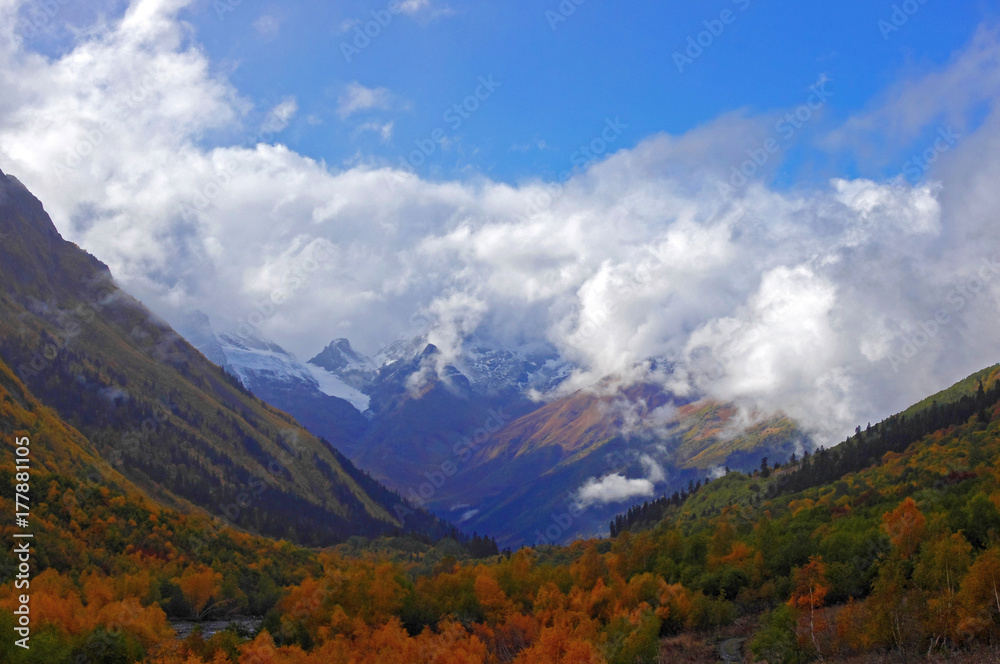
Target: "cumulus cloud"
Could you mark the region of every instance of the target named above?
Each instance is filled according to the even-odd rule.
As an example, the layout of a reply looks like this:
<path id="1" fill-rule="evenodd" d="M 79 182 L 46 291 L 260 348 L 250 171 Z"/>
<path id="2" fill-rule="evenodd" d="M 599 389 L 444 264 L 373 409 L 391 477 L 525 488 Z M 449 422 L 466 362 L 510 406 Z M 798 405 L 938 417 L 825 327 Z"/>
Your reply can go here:
<path id="1" fill-rule="evenodd" d="M 308 357 L 345 332 L 366 353 L 405 335 L 427 334 L 445 359 L 458 357 L 471 333 L 513 345 L 545 342 L 574 369 L 564 389 L 595 389 L 613 375 L 620 382 L 652 380 L 679 394 L 705 394 L 739 403 L 747 414 L 785 410 L 825 443 L 837 442 L 857 424 L 876 420 L 1000 358 L 997 312 L 1000 308 L 1000 270 L 991 272 L 1000 231 L 994 222 L 1000 206 L 1000 119 L 993 90 L 946 109 L 948 117 L 961 116 L 963 138 L 938 155 L 917 181 L 852 179 L 787 192 L 768 187 L 765 173 L 731 196 L 720 196 L 719 185 L 773 129 L 773 118 L 730 113 L 680 136 L 654 135 L 555 184 L 536 180 L 513 185 L 482 178 L 431 181 L 373 162 L 337 170 L 282 146 L 280 134 L 298 111 L 294 98 L 260 111 L 219 74 L 175 15 L 185 1 L 137 0 L 120 20 L 90 30 L 62 55 L 50 58 L 28 52 L 11 28 L 19 2 L 0 6 L 0 168 L 18 177 L 42 199 L 62 233 L 108 263 L 121 283 L 170 320 L 198 307 L 230 322 L 251 324 L 297 354 Z M 905 128 L 939 120 L 914 108 L 980 76 L 999 79 L 997 33 L 984 29 L 947 67 L 896 85 L 877 106 L 839 127 L 829 140 L 842 149 L 888 118 Z M 341 99 L 341 117 L 392 104 L 389 91 L 354 83 Z M 654 467 L 640 481 L 614 475 L 592 484 L 593 499 L 651 490 Z"/>
<path id="2" fill-rule="evenodd" d="M 649 497 L 654 494 L 656 485 L 665 481 L 666 474 L 660 462 L 652 454 L 667 457 L 667 452 L 662 444 L 647 444 L 649 451 L 644 453 L 633 450 L 619 456 L 623 462 L 630 456 L 642 465 L 644 478 L 629 478 L 620 472 L 610 473 L 599 478 L 591 477 L 576 490 L 574 499 L 578 507 L 583 509 L 591 506 L 622 502 L 639 497 Z"/>

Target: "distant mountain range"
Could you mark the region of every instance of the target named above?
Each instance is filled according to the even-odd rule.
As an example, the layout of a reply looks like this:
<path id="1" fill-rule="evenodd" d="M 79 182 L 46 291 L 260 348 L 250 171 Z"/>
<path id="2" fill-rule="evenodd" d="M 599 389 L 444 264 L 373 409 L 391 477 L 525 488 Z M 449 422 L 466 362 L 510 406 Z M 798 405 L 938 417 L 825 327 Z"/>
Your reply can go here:
<path id="1" fill-rule="evenodd" d="M 254 393 L 289 413 L 326 439 L 372 476 L 403 495 L 411 505 L 421 506 L 470 530 L 494 535 L 502 545 L 528 544 L 557 531 L 557 542 L 605 531 L 610 518 L 624 507 L 667 493 L 724 469 L 749 470 L 758 467 L 763 457 L 783 461 L 806 440 L 792 422 L 778 416 L 743 430 L 733 426 L 737 409 L 707 400 L 677 398 L 651 383 L 623 387 L 610 377 L 602 388 L 553 396 L 573 369 L 549 347 L 510 348 L 474 337 L 467 340 L 461 356 L 445 363 L 439 350 L 423 337 L 401 339 L 369 358 L 355 350 L 348 339 L 338 338 L 305 363 L 253 329 L 226 330 L 198 311 L 181 330 L 191 342 Z M 669 372 L 669 364 L 649 362 L 658 371 Z"/>

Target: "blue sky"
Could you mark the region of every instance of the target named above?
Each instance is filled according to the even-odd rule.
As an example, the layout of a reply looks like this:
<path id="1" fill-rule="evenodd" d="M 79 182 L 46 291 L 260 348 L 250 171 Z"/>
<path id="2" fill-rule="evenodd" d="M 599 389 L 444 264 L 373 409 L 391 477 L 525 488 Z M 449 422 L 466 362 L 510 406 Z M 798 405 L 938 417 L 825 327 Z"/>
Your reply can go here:
<path id="1" fill-rule="evenodd" d="M 185 13 L 215 65 L 226 70 L 239 91 L 264 108 L 292 95 L 301 110 L 282 139 L 295 150 L 337 166 L 360 156 L 398 163 L 440 127 L 452 142 L 415 168 L 424 176 L 441 179 L 478 171 L 495 180 L 514 182 L 532 177 L 555 178 L 569 166 L 572 153 L 595 138 L 608 118 L 620 118 L 628 127 L 613 148 L 630 147 L 657 131 L 679 135 L 724 113 L 741 110 L 756 113 L 795 107 L 805 101 L 809 86 L 825 75 L 834 94 L 824 113 L 824 122 L 835 123 L 875 102 L 883 88 L 906 71 L 942 64 L 969 39 L 978 24 L 999 14 L 989 2 L 913 2 L 918 9 L 894 32 L 883 31 L 901 2 L 846 0 L 834 3 L 746 0 L 617 3 L 587 0 L 564 16 L 559 3 L 521 0 L 493 3 L 438 0 L 412 15 L 396 14 L 366 46 L 353 27 L 363 28 L 387 2 L 305 2 L 280 4 L 246 0 L 232 7 L 202 1 Z M 872 167 L 809 150 L 808 134 L 801 135 L 789 159 L 804 178 L 872 171 Z M 480 76 L 491 76 L 502 85 L 455 131 L 442 119 L 446 110 L 475 92 Z M 371 108 L 341 119 L 337 113 L 338 101 L 351 83 L 388 92 L 385 108 Z M 722 16 L 730 22 L 681 73 L 674 57 Z M 392 122 L 391 138 L 357 127 Z M 343 44 L 365 46 L 345 57 Z"/>

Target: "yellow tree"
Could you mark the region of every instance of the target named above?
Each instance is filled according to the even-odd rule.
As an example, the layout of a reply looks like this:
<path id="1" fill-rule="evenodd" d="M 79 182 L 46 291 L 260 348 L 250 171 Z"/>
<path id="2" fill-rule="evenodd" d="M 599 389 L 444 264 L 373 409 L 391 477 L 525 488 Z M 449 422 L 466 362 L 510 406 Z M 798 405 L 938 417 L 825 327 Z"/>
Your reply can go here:
<path id="1" fill-rule="evenodd" d="M 883 526 L 896 550 L 903 559 L 908 559 L 916 552 L 923 540 L 926 533 L 926 519 L 912 498 L 907 498 L 894 510 L 883 515 Z"/>
<path id="2" fill-rule="evenodd" d="M 796 613 L 800 627 L 800 641 L 804 639 L 803 631 L 804 623 L 808 625 L 808 635 L 819 659 L 823 660 L 817 636 L 818 632 L 824 630 L 826 626 L 822 614 L 817 612 L 824 606 L 825 598 L 830 588 L 826 575 L 826 568 L 821 556 L 812 556 L 807 565 L 795 570 L 794 581 L 795 586 L 788 604 Z"/>
<path id="3" fill-rule="evenodd" d="M 959 621 L 956 593 L 960 582 L 971 562 L 971 546 L 961 534 L 955 533 L 928 543 L 920 553 L 914 573 L 914 580 L 931 595 L 927 602 L 927 629 L 933 636 L 933 645 L 955 637 Z"/>
<path id="4" fill-rule="evenodd" d="M 980 555 L 970 567 L 962 583 L 959 595 L 963 610 L 962 631 L 971 636 L 977 635 L 989 628 L 1000 615 L 1000 548 L 994 546 Z"/>
<path id="5" fill-rule="evenodd" d="M 509 601 L 499 584 L 486 567 L 482 566 L 477 572 L 474 586 L 476 597 L 488 620 L 495 622 L 500 622 L 510 607 Z"/>
<path id="6" fill-rule="evenodd" d="M 278 653 L 273 640 L 269 633 L 265 630 L 260 633 L 254 640 L 241 646 L 238 664 L 278 664 L 279 660 Z"/>
<path id="7" fill-rule="evenodd" d="M 211 599 L 219 594 L 223 575 L 206 566 L 188 568 L 177 582 L 188 602 L 191 606 L 195 615 L 200 617 Z"/>
<path id="8" fill-rule="evenodd" d="M 586 547 L 582 556 L 570 566 L 570 571 L 576 585 L 585 590 L 592 590 L 599 581 L 607 577 L 607 567 L 594 542 L 589 542 Z"/>

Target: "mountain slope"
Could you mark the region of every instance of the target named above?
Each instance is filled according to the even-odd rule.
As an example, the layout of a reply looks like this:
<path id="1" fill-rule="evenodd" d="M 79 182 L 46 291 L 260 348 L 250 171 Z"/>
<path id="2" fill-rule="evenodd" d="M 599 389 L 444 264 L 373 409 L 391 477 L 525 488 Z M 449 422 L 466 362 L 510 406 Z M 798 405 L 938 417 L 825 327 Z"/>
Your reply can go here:
<path id="1" fill-rule="evenodd" d="M 127 484 L 134 490 L 138 491 L 105 461 L 100 456 L 90 443 L 80 432 L 63 422 L 53 410 L 43 405 L 36 399 L 8 366 L 0 358 L 0 436 L 8 441 L 16 437 L 27 436 L 30 440 L 30 462 L 33 472 L 41 472 L 112 484 Z M 5 468 L 14 461 L 13 445 L 3 445 L 3 460 Z"/>
<path id="2" fill-rule="evenodd" d="M 912 406 L 901 414 L 905 416 L 913 416 L 928 409 L 934 404 L 941 404 L 952 403 L 959 400 L 964 396 L 972 396 L 982 382 L 987 389 L 1000 379 L 1000 365 L 994 365 L 973 374 L 942 391 L 932 395 Z"/>
<path id="3" fill-rule="evenodd" d="M 500 545 L 565 542 L 581 536 L 593 536 L 605 531 L 608 520 L 626 504 L 680 489 L 726 465 L 748 470 L 758 466 L 762 457 L 786 460 L 804 436 L 787 418 L 775 417 L 749 427 L 729 432 L 736 409 L 709 401 L 687 402 L 666 393 L 653 384 L 640 384 L 598 395 L 583 391 L 549 403 L 513 421 L 494 433 L 454 477 L 425 501 L 435 512 L 461 522 L 464 527 L 497 534 Z"/>
<path id="4" fill-rule="evenodd" d="M 980 465 L 995 469 L 990 455 L 1000 454 L 994 424 L 1000 405 L 1000 365 L 993 365 L 852 436 L 832 448 L 821 448 L 766 476 L 754 472 L 752 479 L 737 472 L 712 483 L 700 492 L 681 501 L 658 500 L 641 510 L 629 510 L 629 514 L 616 517 L 615 529 L 636 531 L 653 526 L 666 515 L 691 519 L 720 513 L 735 506 L 748 509 L 768 498 L 776 502 L 793 502 L 812 492 L 829 493 L 833 485 L 835 497 L 844 499 L 844 481 L 851 485 L 878 477 L 878 482 L 864 485 L 867 492 L 876 483 L 883 495 L 892 498 L 923 488 L 940 489 L 980 477 L 990 481 L 992 472 L 981 472 Z M 910 468 L 903 473 L 889 469 Z"/>
<path id="5" fill-rule="evenodd" d="M 183 506 L 192 503 L 250 530 L 316 544 L 333 542 L 355 534 L 372 535 L 396 531 L 402 525 L 392 510 L 399 499 L 353 467 L 347 459 L 297 424 L 292 418 L 257 399 L 115 284 L 106 266 L 59 236 L 40 203 L 16 179 L 0 174 L 0 282 L 0 355 L 37 397 L 83 434 L 102 457 L 112 462 L 127 478 L 168 504 Z M 427 514 L 410 515 L 406 527 L 434 532 L 442 526 Z"/>
<path id="6" fill-rule="evenodd" d="M 193 312 L 179 331 L 208 358 L 223 368 L 256 396 L 290 414 L 311 431 L 324 438 L 337 449 L 344 452 L 350 451 L 367 426 L 367 421 L 360 413 L 367 408 L 368 398 L 333 375 L 317 367 L 300 362 L 283 348 L 252 330 L 218 332 L 208 317 L 200 312 Z"/>

